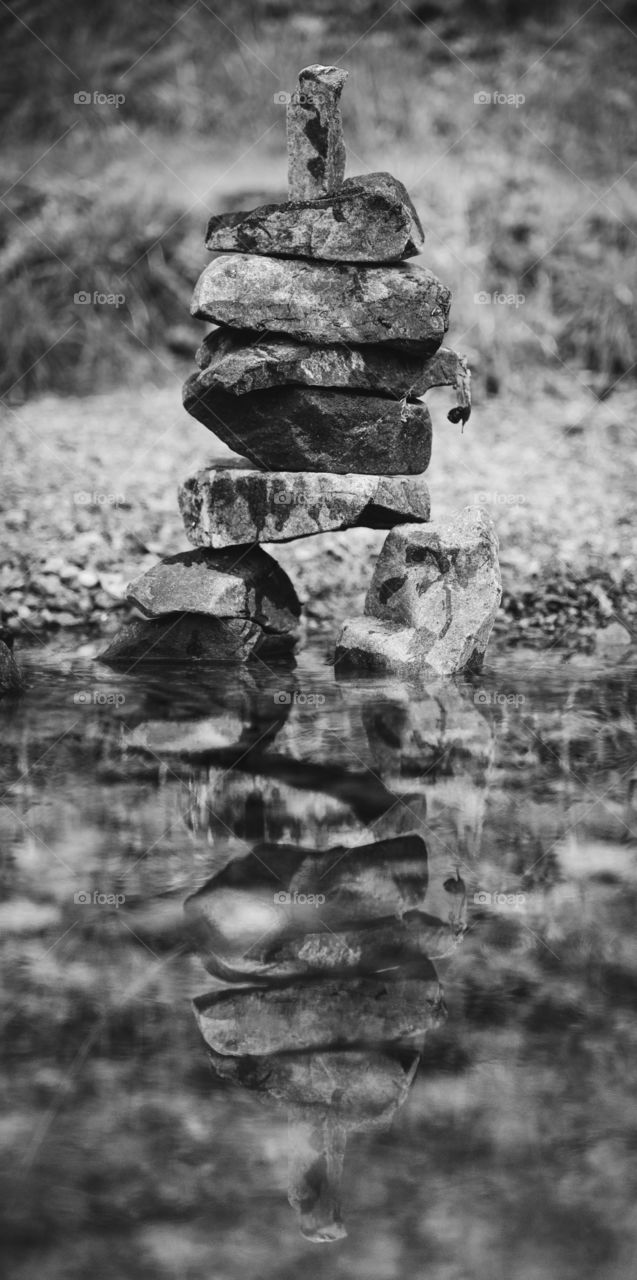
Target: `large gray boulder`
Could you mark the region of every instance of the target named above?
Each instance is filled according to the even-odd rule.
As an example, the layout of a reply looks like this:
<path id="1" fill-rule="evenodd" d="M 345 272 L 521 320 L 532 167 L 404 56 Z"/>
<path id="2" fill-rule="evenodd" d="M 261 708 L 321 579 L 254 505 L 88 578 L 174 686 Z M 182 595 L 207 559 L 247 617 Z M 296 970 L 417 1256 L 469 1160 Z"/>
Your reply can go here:
<path id="1" fill-rule="evenodd" d="M 155 618 L 168 614 L 196 613 L 222 619 L 237 618 L 255 622 L 268 631 L 287 633 L 296 629 L 300 612 L 300 604 L 290 580 L 275 560 L 259 547 L 236 547 L 223 550 L 194 550 L 167 557 L 137 579 L 127 588 L 127 597 L 146 617 Z"/>
<path id="2" fill-rule="evenodd" d="M 212 216 L 208 226 L 206 244 L 209 250 L 348 262 L 385 263 L 410 257 L 421 252 L 425 238 L 417 213 L 403 184 L 388 173 L 380 172 L 347 179 L 338 189 L 312 200 L 293 200 L 280 204 L 265 205 L 247 212 L 238 212 Z"/>
<path id="3" fill-rule="evenodd" d="M 186 480 L 179 488 L 179 503 L 188 539 L 196 546 L 220 548 L 246 543 L 281 542 L 324 532 L 359 526 L 388 529 L 401 522 L 427 521 L 430 513 L 429 491 L 423 479 L 406 476 L 380 477 L 357 474 L 338 475 L 316 472 L 267 471 L 221 466 L 202 471 Z"/>
<path id="4" fill-rule="evenodd" d="M 211 389 L 201 389 L 198 375 L 194 374 L 185 383 L 183 392 L 185 409 L 232 449 L 263 469 L 387 475 L 420 474 L 426 470 L 431 456 L 431 420 L 425 404 L 327 389 L 315 390 L 301 387 L 276 388 L 247 394 L 239 397 Z"/>
<path id="5" fill-rule="evenodd" d="M 427 672 L 442 675 L 480 667 L 501 598 L 497 534 L 488 513 L 479 508 L 468 507 L 450 521 L 433 521 L 426 525 L 403 525 L 391 531 L 380 554 L 365 603 L 365 616 L 347 622 L 340 633 L 335 658 L 337 664 L 377 671 L 392 671 L 408 674 Z"/>
<path id="6" fill-rule="evenodd" d="M 451 419 L 467 421 L 470 411 L 470 376 L 465 359 L 448 348 L 441 348 L 432 356 L 400 351 L 378 344 L 357 347 L 334 344 L 321 345 L 299 342 L 285 336 L 266 336 L 257 340 L 251 335 L 219 327 L 206 337 L 197 352 L 196 359 L 202 372 L 197 376 L 200 389 L 210 388 L 236 395 L 286 385 L 341 388 L 400 398 L 421 396 L 433 386 L 452 385 L 456 390 L 459 411 Z"/>
<path id="7" fill-rule="evenodd" d="M 238 329 L 288 334 L 308 343 L 389 343 L 424 356 L 436 352 L 448 327 L 451 292 L 427 269 L 413 265 L 379 266 L 337 265 L 271 257 L 223 253 L 204 270 L 195 288 L 191 310 L 194 317 Z"/>

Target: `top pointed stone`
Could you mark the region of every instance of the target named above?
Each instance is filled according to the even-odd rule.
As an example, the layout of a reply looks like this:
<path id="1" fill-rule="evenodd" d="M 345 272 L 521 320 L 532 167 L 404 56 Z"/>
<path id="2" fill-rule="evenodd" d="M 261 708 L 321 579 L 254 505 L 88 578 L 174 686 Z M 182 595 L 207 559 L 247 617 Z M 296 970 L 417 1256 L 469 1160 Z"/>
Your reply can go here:
<path id="1" fill-rule="evenodd" d="M 340 98 L 348 73 L 336 67 L 317 64 L 304 68 L 299 75 L 299 87 L 292 95 L 287 108 L 288 190 L 290 200 L 314 199 L 339 188 L 343 182 L 345 170 L 345 157 L 340 106 Z"/>

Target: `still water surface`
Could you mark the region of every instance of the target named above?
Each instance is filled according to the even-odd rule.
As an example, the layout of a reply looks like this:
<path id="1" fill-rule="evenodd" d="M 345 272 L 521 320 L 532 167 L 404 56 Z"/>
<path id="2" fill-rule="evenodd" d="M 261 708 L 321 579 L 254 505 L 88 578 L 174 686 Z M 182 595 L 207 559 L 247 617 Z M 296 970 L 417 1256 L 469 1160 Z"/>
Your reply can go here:
<path id="1" fill-rule="evenodd" d="M 337 678 L 318 646 L 287 666 L 173 668 L 140 664 L 127 674 L 58 652 L 31 654 L 26 698 L 0 707 L 2 886 L 4 1233 L 13 1276 L 241 1279 L 307 1277 L 457 1280 L 633 1277 L 636 1267 L 637 944 L 635 939 L 637 802 L 634 666 L 602 667 L 535 654 L 501 657 L 479 677 L 431 684 Z"/>

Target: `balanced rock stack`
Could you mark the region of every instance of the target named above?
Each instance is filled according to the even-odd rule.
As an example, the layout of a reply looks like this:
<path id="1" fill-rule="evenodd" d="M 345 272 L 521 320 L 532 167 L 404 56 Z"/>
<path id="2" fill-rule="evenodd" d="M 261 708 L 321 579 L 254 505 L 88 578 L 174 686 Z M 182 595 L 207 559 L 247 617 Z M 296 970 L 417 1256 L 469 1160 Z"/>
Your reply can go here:
<path id="1" fill-rule="evenodd" d="M 198 472 L 180 487 L 180 504 L 187 535 L 197 550 L 164 561 L 129 589 L 129 598 L 153 621 L 133 623 L 105 656 L 125 658 L 151 644 L 155 655 L 209 656 L 218 648 L 246 655 L 292 645 L 300 610 L 291 582 L 269 554 L 258 545 L 358 526 L 390 530 L 402 524 L 412 531 L 430 520 L 429 492 L 422 478 L 431 456 L 431 418 L 420 397 L 433 385 L 455 385 L 458 402 L 448 418 L 465 423 L 470 411 L 467 362 L 440 344 L 448 326 L 450 293 L 428 269 L 404 262 L 421 251 L 425 236 L 404 185 L 385 172 L 344 179 L 345 159 L 339 101 L 347 73 L 335 67 L 311 66 L 303 70 L 287 110 L 289 201 L 211 218 L 205 244 L 217 255 L 196 283 L 192 314 L 217 326 L 204 340 L 197 354 L 198 370 L 184 384 L 184 407 L 241 457 Z M 338 650 L 356 664 L 390 666 L 404 645 L 426 665 L 427 620 L 380 615 L 357 622 L 341 636 Z M 482 644 L 498 604 L 495 540 L 484 536 L 479 548 L 490 548 L 494 589 L 472 610 Z M 411 632 L 377 644 L 377 618 L 387 631 Z M 473 590 L 461 566 L 457 576 L 460 593 Z M 416 582 L 412 595 L 428 589 Z"/>

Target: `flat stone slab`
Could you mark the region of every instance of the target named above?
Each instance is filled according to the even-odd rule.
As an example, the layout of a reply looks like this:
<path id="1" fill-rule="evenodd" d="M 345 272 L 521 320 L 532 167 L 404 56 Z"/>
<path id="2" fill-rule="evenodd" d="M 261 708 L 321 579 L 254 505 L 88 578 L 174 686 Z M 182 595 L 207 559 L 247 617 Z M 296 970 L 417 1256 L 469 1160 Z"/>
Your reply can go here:
<path id="1" fill-rule="evenodd" d="M 347 621 L 337 643 L 335 662 L 374 671 L 409 673 L 430 672 L 442 675 L 480 667 L 502 594 L 496 531 L 486 510 L 468 507 L 450 521 L 433 521 L 427 525 L 404 525 L 391 531 L 381 551 L 365 602 L 365 616 Z"/>
<path id="2" fill-rule="evenodd" d="M 290 580 L 282 568 L 260 547 L 233 549 L 190 551 L 166 558 L 135 581 L 127 588 L 127 599 L 136 606 L 148 617 L 155 618 L 174 613 L 195 613 L 221 619 L 233 618 L 246 619 L 271 632 L 287 633 L 296 629 L 300 612 L 300 604 Z"/>
<path id="3" fill-rule="evenodd" d="M 355 474 L 341 476 L 319 472 L 268 472 L 251 469 L 221 467 L 202 471 L 185 481 L 179 488 L 179 504 L 188 540 L 196 546 L 222 548 L 244 543 L 282 542 L 331 530 L 341 530 L 357 526 L 388 529 L 401 522 L 427 521 L 430 515 L 429 491 L 424 480 L 407 476 L 383 477 Z"/>
<path id="4" fill-rule="evenodd" d="M 470 376 L 465 359 L 450 349 L 442 347 L 431 357 L 396 351 L 389 347 L 377 344 L 355 347 L 333 344 L 320 345 L 297 342 L 284 336 L 271 336 L 255 340 L 252 335 L 219 328 L 205 338 L 197 352 L 196 361 L 200 368 L 199 386 L 237 395 L 284 385 L 302 385 L 363 391 L 400 398 L 421 396 L 433 386 L 452 385 L 456 389 L 459 412 L 451 419 L 467 421 L 470 413 Z"/>
<path id="5" fill-rule="evenodd" d="M 219 619 L 195 613 L 184 614 L 176 613 L 153 619 L 135 619 L 121 628 L 103 653 L 98 656 L 106 665 L 134 667 L 141 663 L 154 662 L 206 661 L 211 662 L 243 662 L 252 657 L 273 657 L 289 652 L 295 643 L 293 635 L 268 632 L 256 622 L 240 618 Z"/>
<path id="6" fill-rule="evenodd" d="M 318 198 L 265 205 L 247 212 L 236 212 L 213 216 L 208 224 L 206 246 L 213 251 L 351 262 L 383 263 L 399 261 L 421 252 L 425 238 L 418 215 L 403 184 L 389 173 L 380 172 L 347 179 L 338 189 Z"/>
<path id="7" fill-rule="evenodd" d="M 431 454 L 431 420 L 427 408 L 420 402 L 406 402 L 329 389 L 275 388 L 239 396 L 200 387 L 199 375 L 194 374 L 186 382 L 183 395 L 185 409 L 232 449 L 263 469 L 326 472 L 338 474 L 357 473 L 386 476 L 421 474 L 428 467 Z"/>
<path id="8" fill-rule="evenodd" d="M 427 269 L 414 265 L 376 266 L 338 265 L 272 257 L 222 254 L 204 270 L 195 288 L 191 310 L 194 317 L 238 329 L 288 334 L 308 343 L 388 343 L 423 355 L 433 354 L 440 345 L 448 326 L 451 292 Z"/>

